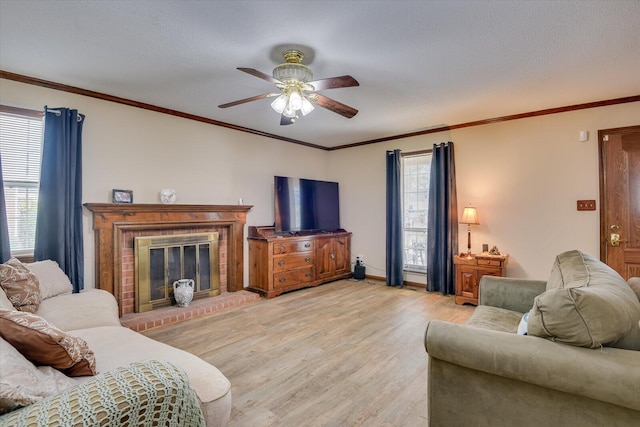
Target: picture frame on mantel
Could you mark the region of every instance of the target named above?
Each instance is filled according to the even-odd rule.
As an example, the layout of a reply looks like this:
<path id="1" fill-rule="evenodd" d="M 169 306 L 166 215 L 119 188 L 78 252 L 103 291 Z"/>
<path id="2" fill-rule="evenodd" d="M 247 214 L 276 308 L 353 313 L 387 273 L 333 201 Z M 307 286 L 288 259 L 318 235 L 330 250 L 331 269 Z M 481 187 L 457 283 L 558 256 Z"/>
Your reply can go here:
<path id="1" fill-rule="evenodd" d="M 129 204 L 133 203 L 133 191 L 129 190 L 113 189 L 112 192 L 112 202 L 120 204 L 124 203 Z"/>

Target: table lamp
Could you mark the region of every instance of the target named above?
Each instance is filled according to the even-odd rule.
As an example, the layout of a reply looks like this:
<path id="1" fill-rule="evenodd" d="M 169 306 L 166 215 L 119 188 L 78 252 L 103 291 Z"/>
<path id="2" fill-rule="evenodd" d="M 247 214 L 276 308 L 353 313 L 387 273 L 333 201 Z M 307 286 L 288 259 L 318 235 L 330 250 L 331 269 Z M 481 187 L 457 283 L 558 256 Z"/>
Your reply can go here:
<path id="1" fill-rule="evenodd" d="M 479 224 L 477 216 L 476 208 L 469 206 L 470 207 L 465 207 L 463 212 L 462 217 L 460 222 L 468 225 L 468 246 L 467 259 L 471 259 L 471 234 L 470 229 L 471 231 L 471 225 L 477 225 Z"/>

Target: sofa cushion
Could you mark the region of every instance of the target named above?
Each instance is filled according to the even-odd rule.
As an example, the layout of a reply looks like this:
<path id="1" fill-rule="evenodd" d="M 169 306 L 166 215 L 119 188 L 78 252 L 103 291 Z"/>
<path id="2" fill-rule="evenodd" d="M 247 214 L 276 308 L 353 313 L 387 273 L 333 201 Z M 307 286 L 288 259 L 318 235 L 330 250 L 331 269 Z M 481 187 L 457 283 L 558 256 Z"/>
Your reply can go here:
<path id="1" fill-rule="evenodd" d="M 208 402 L 222 398 L 230 392 L 230 382 L 217 368 L 192 354 L 160 342 L 156 341 L 122 326 L 104 326 L 70 331 L 69 333 L 86 341 L 95 352 L 98 370 L 104 372 L 139 360 L 153 359 L 169 361 L 185 371 L 189 378 L 190 384 L 202 402 Z"/>
<path id="2" fill-rule="evenodd" d="M 512 333 L 516 333 L 522 314 L 518 312 L 491 306 L 478 305 L 465 325 L 478 328 Z"/>
<path id="3" fill-rule="evenodd" d="M 71 294 L 73 290 L 73 287 L 68 277 L 55 261 L 51 260 L 44 260 L 25 264 L 28 269 L 35 274 L 39 281 L 41 298 L 44 300 L 58 295 Z"/>
<path id="4" fill-rule="evenodd" d="M 10 411 L 19 406 L 24 406 L 28 405 L 73 386 L 77 383 L 54 368 L 47 366 L 36 367 L 11 345 L 0 337 L 0 373 L 0 414 Z"/>
<path id="5" fill-rule="evenodd" d="M 621 276 L 607 265 L 592 257 L 579 251 L 571 251 L 558 255 L 547 285 L 547 291 L 536 297 L 528 322 L 528 334 L 551 339 L 560 342 L 573 345 L 594 348 L 604 345 L 626 345 L 625 335 L 635 335 L 634 328 L 640 320 L 640 303 L 631 289 Z"/>
<path id="6" fill-rule="evenodd" d="M 5 291 L 6 295 L 16 309 L 33 313 L 37 311 L 41 301 L 41 297 L 38 279 L 29 269 L 16 258 L 12 258 L 4 264 L 0 264 L 0 286 Z"/>
<path id="7" fill-rule="evenodd" d="M 13 310 L 0 310 L 0 336 L 6 340 L 28 359 L 39 365 L 51 366 L 62 371 L 69 376 L 77 376 L 96 375 L 94 354 L 89 348 L 84 340 L 67 334 L 40 317 L 30 313 Z"/>
<path id="8" fill-rule="evenodd" d="M 76 329 L 82 329 L 97 326 L 121 326 L 119 318 L 117 302 L 112 294 L 104 290 L 94 289 L 85 289 L 80 292 L 71 294 L 61 295 L 43 300 L 36 314 L 65 331 Z"/>

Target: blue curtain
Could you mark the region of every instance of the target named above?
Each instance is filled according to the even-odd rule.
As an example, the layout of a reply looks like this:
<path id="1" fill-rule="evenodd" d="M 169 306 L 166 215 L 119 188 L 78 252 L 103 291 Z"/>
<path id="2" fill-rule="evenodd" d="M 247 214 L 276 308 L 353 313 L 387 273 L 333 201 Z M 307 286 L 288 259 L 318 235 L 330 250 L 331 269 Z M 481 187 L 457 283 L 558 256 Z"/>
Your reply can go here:
<path id="1" fill-rule="evenodd" d="M 82 213 L 82 162 L 81 137 L 84 119 L 77 111 L 64 108 L 49 109 L 45 107 L 44 135 L 34 253 L 35 261 L 49 259 L 56 261 L 68 276 L 74 288 L 74 292 L 78 292 L 84 288 L 83 222 Z"/>
<path id="2" fill-rule="evenodd" d="M 455 273 L 453 259 L 458 250 L 458 230 L 454 146 L 452 142 L 433 145 L 433 150 L 430 179 L 427 236 L 427 291 L 441 291 L 444 295 L 455 294 Z"/>
<path id="3" fill-rule="evenodd" d="M 0 262 L 3 263 L 11 258 L 9 235 L 7 220 L 5 200 L 2 167 L 1 154 L 0 156 L 0 244 Z"/>
<path id="4" fill-rule="evenodd" d="M 393 151 L 387 151 L 387 165 L 386 169 L 387 179 L 386 208 L 386 282 L 388 286 L 403 287 L 403 242 L 401 192 L 401 151 L 397 149 Z"/>

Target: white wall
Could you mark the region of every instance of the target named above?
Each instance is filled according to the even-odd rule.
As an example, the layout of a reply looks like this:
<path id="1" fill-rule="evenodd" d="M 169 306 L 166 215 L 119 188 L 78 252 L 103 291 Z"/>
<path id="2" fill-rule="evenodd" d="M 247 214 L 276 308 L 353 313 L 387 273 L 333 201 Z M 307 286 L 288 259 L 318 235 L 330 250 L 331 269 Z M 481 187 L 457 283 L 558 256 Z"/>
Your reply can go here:
<path id="1" fill-rule="evenodd" d="M 640 102 L 632 103 L 557 114 L 473 127 L 330 152 L 329 161 L 329 178 L 341 182 L 342 226 L 353 232 L 352 253 L 364 255 L 368 275 L 384 276 L 385 256 L 385 151 L 397 148 L 407 152 L 431 148 L 435 142 L 453 141 L 455 146 L 459 216 L 469 202 L 477 207 L 480 225 L 472 227 L 472 252 L 479 253 L 483 242 L 509 254 L 508 276 L 546 279 L 555 255 L 565 250 L 579 249 L 599 257 L 599 211 L 576 211 L 576 201 L 580 199 L 595 199 L 599 209 L 598 130 L 640 124 Z M 466 225 L 460 224 L 459 251 L 466 251 Z M 589 141 L 580 143 L 577 136 L 581 130 L 589 131 Z M 405 280 L 425 282 L 424 275 L 406 275 Z"/>
<path id="2" fill-rule="evenodd" d="M 236 204 L 241 196 L 245 205 L 253 205 L 247 216 L 247 225 L 273 225 L 273 175 L 279 175 L 326 179 L 328 152 L 137 108 L 68 93 L 0 79 L 0 104 L 42 111 L 43 106 L 76 108 L 86 116 L 83 132 L 83 202 L 111 202 L 111 189 L 131 189 L 136 203 L 159 203 L 159 189 L 174 188 L 177 193 L 177 203 L 212 204 Z M 90 212 L 85 210 L 84 221 L 85 287 L 94 287 L 94 237 Z M 248 263 L 245 262 L 245 286 L 248 278 Z M 244 260 L 248 260 L 247 245 Z"/>
<path id="3" fill-rule="evenodd" d="M 599 210 L 597 130 L 640 124 L 640 103 L 623 104 L 473 127 L 329 152 L 91 98 L 0 79 L 0 104 L 39 110 L 45 105 L 76 108 L 87 116 L 83 136 L 83 202 L 110 202 L 112 188 L 133 189 L 135 203 L 157 203 L 159 189 L 169 187 L 177 189 L 178 203 L 236 204 L 241 196 L 246 204 L 254 205 L 247 217 L 248 226 L 273 224 L 273 174 L 340 181 L 342 227 L 353 232 L 352 254 L 364 254 L 368 275 L 384 276 L 385 218 L 385 151 L 398 148 L 406 152 L 430 148 L 435 143 L 451 141 L 455 142 L 459 212 L 468 202 L 477 206 L 480 224 L 472 228 L 472 251 L 479 252 L 483 242 L 509 253 L 508 275 L 515 277 L 546 278 L 554 256 L 561 251 L 577 248 L 598 256 L 599 211 L 576 212 L 576 199 L 597 199 Z M 94 271 L 93 236 L 90 214 L 85 212 L 85 279 L 89 288 L 93 286 Z M 460 225 L 460 251 L 466 249 L 466 226 Z M 577 133 L 582 130 L 589 130 L 589 141 L 579 142 Z M 425 276 L 407 275 L 406 280 L 422 282 Z M 249 275 L 245 264 L 245 285 Z"/>

